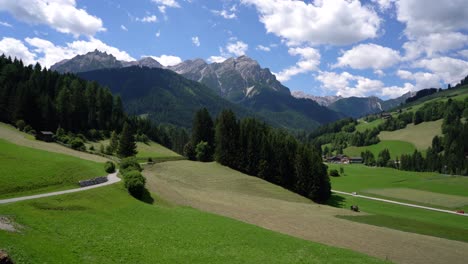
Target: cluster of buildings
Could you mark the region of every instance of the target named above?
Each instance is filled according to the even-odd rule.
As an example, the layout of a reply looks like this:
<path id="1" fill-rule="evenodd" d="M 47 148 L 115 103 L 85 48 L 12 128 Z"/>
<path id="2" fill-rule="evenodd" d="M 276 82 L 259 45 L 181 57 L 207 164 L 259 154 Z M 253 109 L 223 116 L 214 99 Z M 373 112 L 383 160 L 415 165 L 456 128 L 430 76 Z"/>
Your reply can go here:
<path id="1" fill-rule="evenodd" d="M 324 160 L 329 163 L 352 164 L 355 163 L 362 163 L 363 161 L 362 157 L 349 157 L 345 155 L 341 154 L 339 154 L 334 156 L 328 157 L 324 157 Z"/>

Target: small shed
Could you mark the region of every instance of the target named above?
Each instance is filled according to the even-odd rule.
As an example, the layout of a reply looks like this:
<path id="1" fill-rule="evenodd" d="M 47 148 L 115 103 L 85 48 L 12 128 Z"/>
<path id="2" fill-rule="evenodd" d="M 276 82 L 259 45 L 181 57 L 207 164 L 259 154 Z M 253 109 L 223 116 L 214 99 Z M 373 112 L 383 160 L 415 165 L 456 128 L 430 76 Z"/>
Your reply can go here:
<path id="1" fill-rule="evenodd" d="M 47 142 L 53 142 L 54 140 L 54 133 L 50 131 L 39 131 L 36 135 L 36 139 L 39 140 Z"/>
<path id="2" fill-rule="evenodd" d="M 363 161 L 362 157 L 350 157 L 349 159 L 349 163 L 362 163 Z"/>

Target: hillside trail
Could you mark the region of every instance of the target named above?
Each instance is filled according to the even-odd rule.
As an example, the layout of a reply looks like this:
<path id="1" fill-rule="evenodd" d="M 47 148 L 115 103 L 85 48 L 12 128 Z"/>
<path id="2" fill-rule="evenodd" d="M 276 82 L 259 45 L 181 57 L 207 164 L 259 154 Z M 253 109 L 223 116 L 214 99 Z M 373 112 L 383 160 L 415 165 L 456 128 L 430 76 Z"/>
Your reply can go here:
<path id="1" fill-rule="evenodd" d="M 0 200 L 0 204 L 5 204 L 17 202 L 22 201 L 42 198 L 47 197 L 60 195 L 77 192 L 85 191 L 91 189 L 98 188 L 110 185 L 121 181 L 121 180 L 118 176 L 117 178 L 118 171 L 115 171 L 117 172 L 107 175 L 107 177 L 108 181 L 98 184 L 90 186 L 72 189 L 60 191 L 46 193 L 28 196 L 19 197 Z"/>
<path id="2" fill-rule="evenodd" d="M 332 246 L 349 249 L 396 263 L 414 263 L 418 264 L 437 263 L 456 263 L 465 264 L 468 258 L 468 243 L 401 231 L 393 229 L 359 223 L 335 217 L 341 215 L 355 215 L 359 214 L 349 210 L 316 204 L 284 189 L 280 190 L 271 184 L 260 179 L 232 171 L 228 168 L 211 172 L 216 164 L 199 164 L 184 161 L 158 163 L 142 171 L 147 179 L 147 188 L 151 191 L 157 193 L 164 199 L 179 205 L 194 207 L 198 209 L 232 218 L 278 232 L 304 239 Z M 364 211 L 358 215 L 367 215 Z M 264 190 L 275 190 L 268 193 Z"/>

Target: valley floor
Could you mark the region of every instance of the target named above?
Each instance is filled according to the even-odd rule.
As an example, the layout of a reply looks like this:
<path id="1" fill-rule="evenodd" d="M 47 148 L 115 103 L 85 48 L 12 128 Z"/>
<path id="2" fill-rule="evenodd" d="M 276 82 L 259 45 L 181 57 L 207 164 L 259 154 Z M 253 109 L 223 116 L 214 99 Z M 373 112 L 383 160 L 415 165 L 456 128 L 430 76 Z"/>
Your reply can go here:
<path id="1" fill-rule="evenodd" d="M 177 161 L 156 164 L 145 169 L 144 173 L 147 178 L 147 185 L 150 190 L 161 195 L 165 199 L 175 203 L 226 216 L 269 229 L 301 238 L 334 246 L 350 249 L 383 259 L 399 263 L 465 263 L 468 256 L 468 243 L 461 242 L 400 231 L 341 219 L 335 216 L 351 216 L 356 214 L 351 211 L 322 205 L 315 204 L 304 198 L 256 178 L 245 175 L 214 163 L 202 163 L 186 161 Z"/>

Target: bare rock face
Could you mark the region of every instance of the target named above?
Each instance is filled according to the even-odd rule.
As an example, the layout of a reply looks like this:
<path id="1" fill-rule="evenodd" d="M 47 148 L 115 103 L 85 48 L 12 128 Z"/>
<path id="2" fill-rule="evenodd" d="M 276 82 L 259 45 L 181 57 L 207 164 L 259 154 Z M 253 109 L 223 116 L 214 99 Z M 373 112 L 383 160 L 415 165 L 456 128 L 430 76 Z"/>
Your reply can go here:
<path id="1" fill-rule="evenodd" d="M 12 260 L 6 252 L 2 250 L 0 250 L 0 264 L 14 264 L 13 260 Z"/>
<path id="2" fill-rule="evenodd" d="M 50 69 L 58 72 L 65 73 L 69 72 L 73 73 L 89 71 L 100 69 L 109 68 L 118 68 L 122 67 L 122 62 L 118 60 L 111 54 L 107 54 L 106 52 L 101 52 L 97 50 L 83 55 L 78 55 L 73 58 L 68 60 L 64 60 L 52 65 Z"/>
<path id="3" fill-rule="evenodd" d="M 293 91 L 292 94 L 294 97 L 299 98 L 303 98 L 312 100 L 323 106 L 328 106 L 337 101 L 338 100 L 342 99 L 344 97 L 338 96 L 316 96 L 304 93 L 305 92 L 299 91 Z"/>
<path id="4" fill-rule="evenodd" d="M 264 90 L 268 90 L 278 92 L 284 94 L 290 94 L 289 89 L 282 85 L 269 70 L 261 68 L 258 62 L 246 56 L 241 56 L 237 58 L 230 58 L 220 63 L 215 63 L 209 64 L 201 59 L 189 60 L 168 68 L 189 79 L 203 83 L 215 91 L 220 95 L 234 102 L 240 102 L 256 95 L 260 93 Z"/>
<path id="5" fill-rule="evenodd" d="M 122 62 L 123 67 L 137 66 L 141 67 L 156 68 L 164 68 L 164 66 L 162 65 L 156 60 L 150 57 L 145 57 L 141 59 L 136 61 L 126 62 Z"/>

